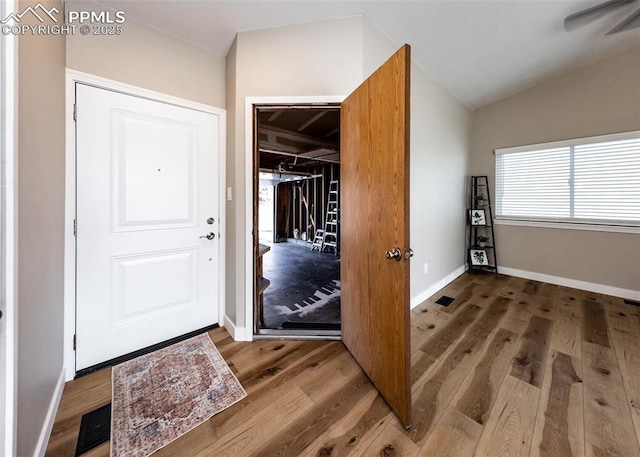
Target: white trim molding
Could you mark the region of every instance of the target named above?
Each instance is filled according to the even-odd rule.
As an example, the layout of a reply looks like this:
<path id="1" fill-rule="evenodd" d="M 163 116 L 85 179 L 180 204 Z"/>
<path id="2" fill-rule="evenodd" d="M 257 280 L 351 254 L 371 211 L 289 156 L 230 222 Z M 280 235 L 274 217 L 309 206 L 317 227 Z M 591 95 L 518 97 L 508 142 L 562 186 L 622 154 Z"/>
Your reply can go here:
<path id="1" fill-rule="evenodd" d="M 245 113 L 244 111 L 245 124 L 244 128 L 245 140 L 245 225 L 244 229 L 245 236 L 244 240 L 245 246 L 245 285 L 244 328 L 249 341 L 253 340 L 254 317 L 253 313 L 254 293 L 254 283 L 253 278 L 254 274 L 253 241 L 253 177 L 253 109 L 255 105 L 306 105 L 340 103 L 347 97 L 343 96 L 271 96 L 269 97 L 245 97 Z M 239 308 L 235 316 L 240 316 Z M 236 325 L 239 319 L 236 317 Z"/>
<path id="2" fill-rule="evenodd" d="M 411 310 L 415 308 L 421 304 L 457 278 L 461 275 L 466 271 L 466 266 L 462 265 L 434 284 L 427 289 L 411 299 L 410 306 Z"/>
<path id="3" fill-rule="evenodd" d="M 223 327 L 226 329 L 235 341 L 252 341 L 252 336 L 251 332 L 247 332 L 245 327 L 236 327 L 229 317 L 225 314 L 224 316 L 222 328 Z"/>
<path id="4" fill-rule="evenodd" d="M 121 93 L 217 115 L 219 119 L 219 163 L 218 172 L 219 194 L 219 221 L 218 228 L 219 238 L 226 241 L 226 111 L 223 109 L 161 93 L 71 69 L 66 69 L 66 97 L 65 104 L 66 126 L 65 203 L 65 245 L 64 278 L 64 362 L 66 369 L 65 379 L 69 381 L 75 377 L 76 369 L 73 341 L 76 323 L 75 314 L 75 259 L 76 255 L 74 231 L 76 192 L 75 188 L 76 174 L 75 124 L 74 119 L 75 84 L 80 83 Z M 219 262 L 218 269 L 220 277 L 218 323 L 222 325 L 225 307 L 225 271 L 226 243 L 222 241 L 219 246 Z"/>
<path id="5" fill-rule="evenodd" d="M 640 130 L 636 130 L 634 131 L 628 131 L 617 133 L 563 140 L 541 143 L 524 145 L 512 147 L 498 148 L 493 151 L 495 155 L 515 153 L 558 148 L 575 145 L 581 145 L 602 142 L 621 140 L 638 138 L 640 135 Z"/>
<path id="6" fill-rule="evenodd" d="M 56 416 L 63 392 L 65 383 L 65 369 L 63 368 L 60 374 L 55 387 L 40 435 L 36 445 L 34 456 L 44 457 L 46 450 L 54 424 Z"/>
<path id="7" fill-rule="evenodd" d="M 493 221 L 495 225 L 501 225 L 520 226 L 559 229 L 564 229 L 590 231 L 637 234 L 640 234 L 640 226 L 636 225 L 623 225 L 603 224 L 587 223 L 556 221 L 533 220 L 523 219 L 517 219 L 505 217 L 495 217 Z"/>
<path id="8" fill-rule="evenodd" d="M 607 285 L 588 282 L 569 278 L 565 278 L 541 273 L 528 271 L 501 266 L 498 266 L 498 273 L 537 281 L 546 282 L 552 284 L 608 295 L 636 301 L 640 301 L 640 291 L 631 290 Z"/>

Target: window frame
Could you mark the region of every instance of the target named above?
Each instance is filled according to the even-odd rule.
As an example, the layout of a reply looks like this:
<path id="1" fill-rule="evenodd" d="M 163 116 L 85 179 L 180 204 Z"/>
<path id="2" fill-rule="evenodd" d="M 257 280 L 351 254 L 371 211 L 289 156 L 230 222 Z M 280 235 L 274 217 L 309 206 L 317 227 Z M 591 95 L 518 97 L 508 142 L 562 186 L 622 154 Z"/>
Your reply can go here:
<path id="1" fill-rule="evenodd" d="M 593 231 L 640 234 L 640 221 L 608 221 L 568 218 L 523 217 L 517 216 L 502 216 L 495 214 L 494 223 L 498 225 L 520 226 Z M 640 130 L 625 132 L 558 141 L 533 144 L 514 147 L 498 148 L 494 150 L 494 182 L 496 186 L 493 200 L 497 203 L 497 160 L 499 155 L 551 149 L 555 148 L 572 147 L 589 144 L 630 139 L 640 138 Z"/>

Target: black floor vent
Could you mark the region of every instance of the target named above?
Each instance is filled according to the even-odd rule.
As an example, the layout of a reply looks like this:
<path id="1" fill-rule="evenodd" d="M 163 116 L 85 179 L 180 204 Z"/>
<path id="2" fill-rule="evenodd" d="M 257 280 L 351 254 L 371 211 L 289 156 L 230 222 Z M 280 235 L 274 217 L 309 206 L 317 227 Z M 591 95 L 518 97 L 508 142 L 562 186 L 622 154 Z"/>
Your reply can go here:
<path id="1" fill-rule="evenodd" d="M 82 416 L 75 457 L 80 456 L 110 439 L 111 403 L 86 414 Z"/>
<path id="2" fill-rule="evenodd" d="M 318 323 L 298 322 L 294 322 L 286 321 L 282 323 L 281 329 L 297 329 L 320 330 L 341 330 L 341 323 Z"/>
<path id="3" fill-rule="evenodd" d="M 640 302 L 636 301 L 630 300 L 625 299 L 624 302 L 626 304 L 636 306 L 640 306 Z"/>
<path id="4" fill-rule="evenodd" d="M 447 306 L 451 304 L 454 300 L 454 298 L 446 296 L 442 296 L 434 303 L 436 303 L 446 307 Z"/>

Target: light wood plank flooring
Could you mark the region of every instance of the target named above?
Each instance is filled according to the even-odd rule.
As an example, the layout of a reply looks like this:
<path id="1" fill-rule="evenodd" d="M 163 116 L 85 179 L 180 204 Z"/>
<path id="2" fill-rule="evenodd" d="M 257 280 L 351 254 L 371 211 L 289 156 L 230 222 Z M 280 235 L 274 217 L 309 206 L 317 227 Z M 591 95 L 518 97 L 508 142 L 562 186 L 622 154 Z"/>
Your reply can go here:
<path id="1" fill-rule="evenodd" d="M 450 456 L 552 456 L 640 456 L 640 309 L 618 298 L 501 275 L 463 275 L 412 312 L 412 361 L 413 427 L 406 432 L 340 342 L 278 341 L 234 342 L 224 328 L 211 331 L 210 336 L 246 390 L 249 396 L 154 454 L 160 456 Z M 110 368 L 66 384 L 46 456 L 74 456 L 81 415 L 111 401 Z M 443 294 L 456 298 L 447 308 L 433 302 Z M 109 456 L 108 443 L 85 455 Z"/>

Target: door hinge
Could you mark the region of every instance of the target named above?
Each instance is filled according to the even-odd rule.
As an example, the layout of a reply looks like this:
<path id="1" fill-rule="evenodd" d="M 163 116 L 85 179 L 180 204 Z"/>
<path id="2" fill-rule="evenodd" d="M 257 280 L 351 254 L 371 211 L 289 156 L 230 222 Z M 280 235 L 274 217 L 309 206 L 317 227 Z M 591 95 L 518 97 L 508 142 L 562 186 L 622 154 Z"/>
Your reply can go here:
<path id="1" fill-rule="evenodd" d="M 77 104 L 74 103 L 73 108 L 73 117 L 74 121 L 77 121 Z"/>
<path id="2" fill-rule="evenodd" d="M 74 236 L 77 236 L 77 219 L 74 219 L 73 226 L 73 232 Z"/>
<path id="3" fill-rule="evenodd" d="M 76 334 L 74 334 L 73 339 L 73 349 L 75 352 L 77 345 L 77 341 Z"/>

